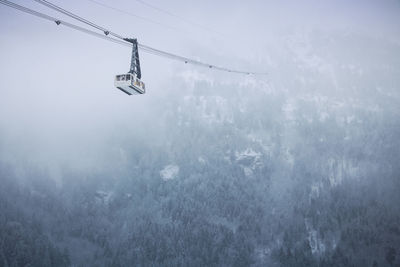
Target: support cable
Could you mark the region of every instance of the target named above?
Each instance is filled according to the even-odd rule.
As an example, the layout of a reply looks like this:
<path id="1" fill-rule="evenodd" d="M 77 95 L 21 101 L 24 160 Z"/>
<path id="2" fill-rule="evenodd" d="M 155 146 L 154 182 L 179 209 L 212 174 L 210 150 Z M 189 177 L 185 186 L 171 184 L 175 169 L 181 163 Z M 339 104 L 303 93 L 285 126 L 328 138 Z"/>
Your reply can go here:
<path id="1" fill-rule="evenodd" d="M 215 34 L 222 36 L 226 36 L 225 35 L 212 29 L 208 27 L 198 23 L 191 20 L 189 20 L 179 15 L 173 13 L 169 11 L 149 3 L 143 0 L 134 0 L 144 5 L 161 13 L 167 14 L 168 16 L 173 17 L 181 21 L 191 25 L 202 29 L 212 33 Z"/>
<path id="2" fill-rule="evenodd" d="M 142 20 L 165 28 L 168 29 L 179 32 L 179 33 L 190 34 L 190 32 L 184 30 L 177 27 L 171 26 L 152 19 L 147 17 L 141 16 L 126 10 L 122 9 L 106 4 L 103 3 L 96 0 L 87 0 L 89 1 L 104 8 L 112 10 L 119 13 L 127 15 L 132 17 L 137 18 Z"/>
<path id="3" fill-rule="evenodd" d="M 122 45 L 130 47 L 133 45 L 123 39 L 126 39 L 120 35 L 119 35 L 93 23 L 70 12 L 58 7 L 54 7 L 58 9 L 65 11 L 61 12 L 78 20 L 99 30 L 103 31 L 104 35 L 82 27 L 56 18 L 45 14 L 20 5 L 14 3 L 7 0 L 0 0 L 0 4 L 4 5 L 35 16 L 46 20 L 55 22 L 58 25 L 62 25 L 87 34 L 100 38 Z M 246 71 L 235 70 L 223 67 L 210 64 L 204 62 L 189 58 L 164 51 L 142 44 L 138 44 L 138 47 L 144 52 L 158 56 L 183 62 L 191 64 L 210 68 L 218 70 L 223 71 L 234 73 L 245 74 L 262 75 L 266 75 L 267 73 L 250 72 Z M 50 2 L 42 0 L 34 0 L 40 2 Z M 108 35 L 116 37 L 117 38 L 113 38 Z M 53 7 L 55 5 L 50 3 Z"/>

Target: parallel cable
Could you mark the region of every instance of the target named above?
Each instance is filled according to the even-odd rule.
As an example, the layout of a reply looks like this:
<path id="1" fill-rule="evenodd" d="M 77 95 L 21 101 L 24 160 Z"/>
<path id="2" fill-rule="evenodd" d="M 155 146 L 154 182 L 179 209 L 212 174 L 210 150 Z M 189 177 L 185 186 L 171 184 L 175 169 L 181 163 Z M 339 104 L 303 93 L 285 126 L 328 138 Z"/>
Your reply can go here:
<path id="1" fill-rule="evenodd" d="M 186 34 L 189 34 L 189 32 L 184 30 L 177 27 L 171 26 L 149 18 L 144 16 L 138 15 L 129 11 L 122 9 L 106 4 L 103 3 L 96 0 L 86 0 L 95 4 L 114 11 L 123 14 L 136 18 L 140 19 L 147 22 L 175 31 Z"/>
<path id="2" fill-rule="evenodd" d="M 66 13 L 70 14 L 69 16 L 73 17 L 80 21 L 97 29 L 103 31 L 104 35 L 90 30 L 65 21 L 56 18 L 45 14 L 20 5 L 14 3 L 7 0 L 0 0 L 0 4 L 2 4 L 18 10 L 35 16 L 46 20 L 55 22 L 58 25 L 62 25 L 82 32 L 100 38 L 122 45 L 131 47 L 131 44 L 125 41 L 123 37 L 93 23 L 70 12 L 65 10 Z M 155 55 L 195 65 L 212 68 L 218 70 L 235 73 L 245 74 L 262 75 L 266 75 L 266 73 L 251 72 L 235 70 L 206 63 L 196 60 L 164 51 L 157 49 L 151 47 L 143 44 L 138 44 L 139 48 L 144 52 Z M 113 38 L 107 35 L 115 36 L 117 38 Z M 43 1 L 41 0 L 34 0 L 37 1 Z"/>
<path id="3" fill-rule="evenodd" d="M 88 34 L 107 40 L 123 45 L 130 47 L 131 46 L 129 43 L 113 38 L 107 36 L 87 29 L 76 25 L 56 18 L 34 10 L 25 7 L 6 0 L 0 0 L 1 5 L 2 4 L 18 10 L 38 17 L 46 20 L 54 22 L 58 25 L 62 25 L 82 32 Z"/>
<path id="4" fill-rule="evenodd" d="M 104 31 L 102 32 L 106 35 L 110 35 L 109 34 L 115 37 L 120 39 L 124 39 L 124 37 L 109 30 L 94 23 L 79 16 L 60 7 L 48 1 L 44 0 L 33 0 L 35 1 L 50 8 L 66 15 L 79 21 L 99 30 Z"/>
<path id="5" fill-rule="evenodd" d="M 138 2 L 152 9 L 156 10 L 161 13 L 167 14 L 168 16 L 173 17 L 179 20 L 202 29 L 215 34 L 219 35 L 224 36 L 224 34 L 218 32 L 208 27 L 203 25 L 187 19 L 179 15 L 173 13 L 169 11 L 154 5 L 142 0 L 135 0 Z"/>

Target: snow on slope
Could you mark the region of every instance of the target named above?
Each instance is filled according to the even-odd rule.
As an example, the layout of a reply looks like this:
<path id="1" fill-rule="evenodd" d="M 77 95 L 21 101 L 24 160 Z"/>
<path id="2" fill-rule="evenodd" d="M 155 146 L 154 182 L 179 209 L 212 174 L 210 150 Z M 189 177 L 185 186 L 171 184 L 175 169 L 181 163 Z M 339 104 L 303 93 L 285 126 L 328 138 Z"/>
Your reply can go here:
<path id="1" fill-rule="evenodd" d="M 179 166 L 171 164 L 170 165 L 166 165 L 160 172 L 160 177 L 165 181 L 174 179 L 178 176 L 179 172 Z"/>

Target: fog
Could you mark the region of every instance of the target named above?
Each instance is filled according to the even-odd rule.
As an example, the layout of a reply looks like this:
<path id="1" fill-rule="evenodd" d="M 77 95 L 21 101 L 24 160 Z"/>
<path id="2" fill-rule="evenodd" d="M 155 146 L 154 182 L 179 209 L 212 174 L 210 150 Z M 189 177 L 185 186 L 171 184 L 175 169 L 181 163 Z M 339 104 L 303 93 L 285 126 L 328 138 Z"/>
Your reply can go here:
<path id="1" fill-rule="evenodd" d="M 400 262 L 400 170 L 398 164 L 400 157 L 400 1 L 394 1 L 202 1 L 66 1 L 54 0 L 53 3 L 124 36 L 137 38 L 140 43 L 212 64 L 248 71 L 267 72 L 267 75 L 241 75 L 185 64 L 139 51 L 146 95 L 128 96 L 113 86 L 114 76 L 128 72 L 131 49 L 20 12 L 0 5 L 0 241 L 0 266 L 397 266 Z M 67 21 L 77 23 L 33 1 L 14 2 Z M 112 10 L 104 4 L 124 11 Z M 155 10 L 151 5 L 166 11 Z"/>

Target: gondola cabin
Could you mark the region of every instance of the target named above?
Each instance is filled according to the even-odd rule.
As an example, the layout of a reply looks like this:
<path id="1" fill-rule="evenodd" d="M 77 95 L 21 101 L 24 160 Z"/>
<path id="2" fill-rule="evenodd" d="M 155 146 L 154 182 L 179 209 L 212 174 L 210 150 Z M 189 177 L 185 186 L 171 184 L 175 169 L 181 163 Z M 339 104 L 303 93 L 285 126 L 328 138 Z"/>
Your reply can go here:
<path id="1" fill-rule="evenodd" d="M 140 65 L 137 39 L 132 39 L 124 38 L 124 40 L 132 44 L 132 49 L 131 62 L 130 69 L 127 74 L 117 75 L 115 76 L 114 85 L 119 89 L 129 95 L 144 94 L 145 92 L 145 84 L 141 80 L 141 72 Z"/>
<path id="2" fill-rule="evenodd" d="M 145 92 L 145 86 L 144 82 L 143 82 L 133 74 L 129 73 L 125 74 L 115 76 L 114 85 L 119 89 L 129 95 L 140 94 L 144 94 Z"/>

